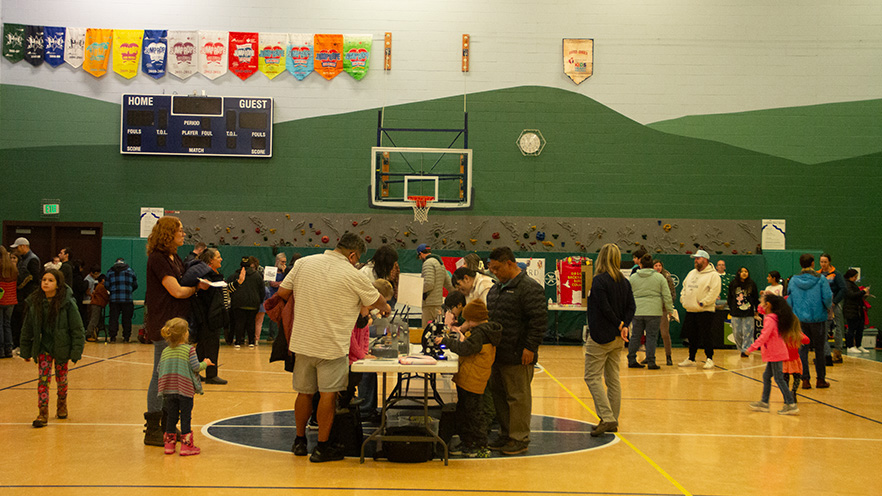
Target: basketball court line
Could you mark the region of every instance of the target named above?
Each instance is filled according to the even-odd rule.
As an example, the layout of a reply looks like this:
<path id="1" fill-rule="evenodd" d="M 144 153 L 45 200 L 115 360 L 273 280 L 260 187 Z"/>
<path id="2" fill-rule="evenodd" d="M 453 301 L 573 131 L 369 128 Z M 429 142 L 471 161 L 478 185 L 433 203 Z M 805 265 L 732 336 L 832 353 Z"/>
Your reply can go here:
<path id="1" fill-rule="evenodd" d="M 111 360 L 116 358 L 116 357 L 112 357 L 108 359 L 83 355 L 82 358 L 91 358 L 96 359 L 96 361 L 81 365 L 77 365 L 73 367 L 69 367 L 68 372 L 80 369 L 106 361 Z M 13 389 L 20 386 L 38 381 L 40 379 L 36 378 L 31 380 L 30 380 L 17 384 L 1 388 L 0 387 L 0 392 L 8 389 Z M 117 356 L 119 357 L 124 356 L 133 353 L 135 353 L 135 351 L 130 351 Z"/>
<path id="2" fill-rule="evenodd" d="M 669 474 L 663 469 L 647 455 L 640 450 L 619 433 L 613 434 L 628 446 L 647 462 L 666 479 L 678 489 L 684 496 L 692 496 L 692 494 Z M 585 403 L 556 378 L 546 369 L 546 375 L 553 380 L 594 417 L 600 420 L 599 416 Z"/>
<path id="3" fill-rule="evenodd" d="M 373 493 L 393 493 L 397 492 L 412 493 L 416 492 L 429 493 L 445 493 L 520 494 L 588 495 L 641 496 L 679 496 L 679 493 L 588 491 L 516 490 L 496 489 L 463 489 L 445 488 L 441 489 L 424 487 L 420 488 L 376 487 L 331 487 L 309 486 L 246 486 L 224 485 L 151 485 L 138 484 L 128 485 L 77 485 L 42 484 L 38 485 L 0 485 L 0 488 L 40 489 L 44 488 L 57 489 L 189 489 L 209 489 L 218 490 L 231 489 L 235 490 L 280 491 L 300 490 L 305 491 L 361 491 Z"/>

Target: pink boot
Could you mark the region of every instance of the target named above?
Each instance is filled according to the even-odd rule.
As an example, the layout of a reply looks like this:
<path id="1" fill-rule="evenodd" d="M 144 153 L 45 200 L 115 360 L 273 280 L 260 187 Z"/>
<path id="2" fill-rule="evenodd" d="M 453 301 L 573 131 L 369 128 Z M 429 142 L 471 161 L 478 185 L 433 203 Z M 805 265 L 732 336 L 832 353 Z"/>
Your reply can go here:
<path id="1" fill-rule="evenodd" d="M 163 438 L 164 442 L 164 450 L 165 454 L 174 454 L 176 450 L 176 433 L 165 433 Z"/>
<path id="2" fill-rule="evenodd" d="M 182 435 L 181 447 L 180 456 L 198 455 L 202 450 L 194 445 L 193 438 L 193 432 Z"/>

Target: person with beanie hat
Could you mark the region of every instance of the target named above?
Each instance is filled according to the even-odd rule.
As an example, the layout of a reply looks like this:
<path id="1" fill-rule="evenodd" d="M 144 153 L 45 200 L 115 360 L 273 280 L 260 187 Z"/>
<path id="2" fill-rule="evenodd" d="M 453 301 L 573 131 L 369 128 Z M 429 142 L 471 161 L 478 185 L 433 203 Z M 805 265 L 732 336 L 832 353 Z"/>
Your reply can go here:
<path id="1" fill-rule="evenodd" d="M 434 342 L 439 345 L 443 344 L 452 352 L 459 356 L 459 370 L 452 379 L 457 386 L 457 400 L 456 417 L 462 443 L 462 455 L 471 458 L 477 457 L 484 458 L 489 457 L 487 434 L 489 420 L 484 414 L 482 397 L 491 373 L 491 368 L 495 359 L 496 349 L 502 335 L 502 325 L 488 321 L 489 316 L 487 308 L 482 300 L 476 299 L 466 305 L 462 312 L 465 322 L 460 329 L 460 337 L 437 337 Z"/>

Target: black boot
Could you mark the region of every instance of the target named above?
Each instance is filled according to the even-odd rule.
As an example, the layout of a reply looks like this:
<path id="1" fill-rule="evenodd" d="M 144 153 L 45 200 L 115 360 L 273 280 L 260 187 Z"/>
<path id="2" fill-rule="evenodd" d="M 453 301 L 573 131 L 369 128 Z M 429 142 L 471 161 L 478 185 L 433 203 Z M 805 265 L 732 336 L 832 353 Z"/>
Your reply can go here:
<path id="1" fill-rule="evenodd" d="M 151 446 L 164 446 L 164 441 L 163 436 L 164 432 L 161 426 L 161 422 L 163 415 L 163 411 L 157 412 L 147 412 L 143 415 L 146 421 L 146 427 L 144 439 L 144 444 Z"/>

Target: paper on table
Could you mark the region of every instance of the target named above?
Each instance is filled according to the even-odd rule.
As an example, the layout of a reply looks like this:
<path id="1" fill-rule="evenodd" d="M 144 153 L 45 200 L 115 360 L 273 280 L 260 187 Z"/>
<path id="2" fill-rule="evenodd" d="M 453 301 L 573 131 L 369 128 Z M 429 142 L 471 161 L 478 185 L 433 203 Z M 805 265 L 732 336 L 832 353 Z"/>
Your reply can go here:
<path id="1" fill-rule="evenodd" d="M 227 283 L 224 281 L 220 281 L 212 282 L 202 278 L 199 278 L 199 281 L 208 284 L 209 286 L 216 287 L 226 287 Z"/>

